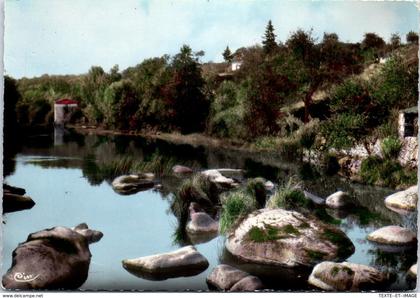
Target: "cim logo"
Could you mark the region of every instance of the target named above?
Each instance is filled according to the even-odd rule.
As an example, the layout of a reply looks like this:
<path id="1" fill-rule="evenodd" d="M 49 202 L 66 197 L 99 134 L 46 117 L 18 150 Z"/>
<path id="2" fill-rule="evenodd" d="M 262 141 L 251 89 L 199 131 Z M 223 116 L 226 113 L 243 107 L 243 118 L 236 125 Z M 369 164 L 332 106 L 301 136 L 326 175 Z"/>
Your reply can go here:
<path id="1" fill-rule="evenodd" d="M 30 282 L 34 280 L 39 277 L 39 274 L 35 276 L 33 274 L 29 274 L 18 272 L 19 273 L 15 273 L 13 277 L 16 282 Z"/>

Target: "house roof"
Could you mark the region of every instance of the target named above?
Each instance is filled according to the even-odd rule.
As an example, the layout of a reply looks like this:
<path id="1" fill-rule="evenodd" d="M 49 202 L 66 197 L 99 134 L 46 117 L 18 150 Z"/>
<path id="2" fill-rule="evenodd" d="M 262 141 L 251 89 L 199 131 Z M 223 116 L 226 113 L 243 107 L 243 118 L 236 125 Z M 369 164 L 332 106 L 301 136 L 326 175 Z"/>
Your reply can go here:
<path id="1" fill-rule="evenodd" d="M 70 104 L 78 104 L 78 101 L 70 99 L 69 99 L 63 98 L 65 99 L 59 99 L 55 101 L 55 104 L 69 105 Z"/>

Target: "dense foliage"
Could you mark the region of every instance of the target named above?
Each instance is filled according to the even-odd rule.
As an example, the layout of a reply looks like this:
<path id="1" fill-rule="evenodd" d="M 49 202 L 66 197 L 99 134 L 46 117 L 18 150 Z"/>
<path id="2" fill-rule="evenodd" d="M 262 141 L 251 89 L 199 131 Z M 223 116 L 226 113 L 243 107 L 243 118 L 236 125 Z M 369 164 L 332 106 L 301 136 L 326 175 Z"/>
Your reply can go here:
<path id="1" fill-rule="evenodd" d="M 159 131 L 189 133 L 197 132 L 219 137 L 254 143 L 257 148 L 274 148 L 280 152 L 290 154 L 292 158 L 301 157 L 303 152 L 310 152 L 316 149 L 347 149 L 362 143 L 367 148 L 378 139 L 388 138 L 383 144 L 387 149 L 387 156 L 395 156 L 397 145 L 393 140 L 397 136 L 396 121 L 398 111 L 415 105 L 418 97 L 418 60 L 417 53 L 418 35 L 414 32 L 407 33 L 405 45 L 398 34 L 393 34 L 387 43 L 375 33 L 366 33 L 360 43 L 341 42 L 336 33 L 325 33 L 320 41 L 311 31 L 299 29 L 291 33 L 285 42 L 277 42 L 273 24 L 269 20 L 262 38 L 262 44 L 240 48 L 233 52 L 228 46 L 223 53 L 224 63 L 200 63 L 203 51 L 195 52 L 187 45 L 182 46 L 179 52 L 171 57 L 167 55 L 144 60 L 137 65 L 121 71 L 116 65 L 107 72 L 98 66 L 92 66 L 88 73 L 81 75 L 52 76 L 46 75 L 36 78 L 23 78 L 17 81 L 6 77 L 5 107 L 7 111 L 5 129 L 9 131 L 16 121 L 21 126 L 51 125 L 53 121 L 52 105 L 58 98 L 71 98 L 80 101 L 80 111 L 71 120 L 110 129 L 149 132 Z M 240 62 L 240 68 L 234 72 L 231 68 L 232 61 Z"/>

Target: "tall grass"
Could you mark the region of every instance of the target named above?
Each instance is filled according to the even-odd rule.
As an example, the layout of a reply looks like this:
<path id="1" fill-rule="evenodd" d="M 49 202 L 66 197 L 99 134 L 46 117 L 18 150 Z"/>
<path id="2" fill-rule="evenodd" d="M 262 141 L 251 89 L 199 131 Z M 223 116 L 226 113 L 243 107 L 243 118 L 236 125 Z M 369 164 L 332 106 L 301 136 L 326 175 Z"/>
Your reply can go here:
<path id="1" fill-rule="evenodd" d="M 241 190 L 227 193 L 222 199 L 222 209 L 220 219 L 220 232 L 225 234 L 230 231 L 238 219 L 253 211 L 257 209 L 257 205 L 255 199 L 251 195 L 246 192 Z"/>
<path id="2" fill-rule="evenodd" d="M 294 177 L 293 177 L 288 180 L 288 182 L 283 184 L 267 202 L 267 207 L 273 209 L 278 208 L 291 209 L 295 209 L 301 207 L 308 207 L 309 201 L 305 197 L 302 191 L 301 192 L 301 187 Z"/>

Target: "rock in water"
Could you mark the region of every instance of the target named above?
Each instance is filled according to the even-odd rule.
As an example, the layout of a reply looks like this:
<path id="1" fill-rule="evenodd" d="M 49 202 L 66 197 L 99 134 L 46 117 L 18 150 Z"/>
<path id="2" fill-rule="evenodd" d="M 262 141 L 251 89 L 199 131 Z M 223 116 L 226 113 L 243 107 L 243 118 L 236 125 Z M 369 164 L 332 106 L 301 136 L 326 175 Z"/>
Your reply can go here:
<path id="1" fill-rule="evenodd" d="M 4 192 L 3 197 L 3 213 L 5 213 L 19 211 L 32 208 L 35 204 L 35 203 L 29 196 L 23 195 L 19 195 L 6 192 Z"/>
<path id="2" fill-rule="evenodd" d="M 138 192 L 152 188 L 154 185 L 153 178 L 154 180 L 154 175 L 151 173 L 144 173 L 146 174 L 132 175 L 126 175 L 120 176 L 114 179 L 112 183 L 112 186 L 115 192 L 124 195 L 134 194 Z"/>
<path id="3" fill-rule="evenodd" d="M 405 190 L 395 193 L 385 198 L 385 205 L 392 210 L 395 209 L 393 208 L 411 212 L 416 210 L 417 206 L 418 196 L 418 188 L 417 186 L 413 186 Z"/>
<path id="4" fill-rule="evenodd" d="M 187 224 L 186 229 L 188 233 L 217 233 L 218 231 L 219 226 L 218 222 L 211 218 L 207 213 L 203 212 L 196 212 L 191 214 L 191 221 Z"/>
<path id="5" fill-rule="evenodd" d="M 209 178 L 210 181 L 215 183 L 223 187 L 228 187 L 230 188 L 238 186 L 238 183 L 237 183 L 231 178 L 226 177 L 223 175 L 217 170 L 211 169 L 212 170 L 208 170 L 201 172 L 201 174 Z"/>
<path id="6" fill-rule="evenodd" d="M 336 192 L 327 197 L 325 202 L 328 207 L 333 208 L 343 208 L 348 206 L 351 205 L 351 198 L 347 193 L 342 191 L 337 191 L 339 192 Z"/>
<path id="7" fill-rule="evenodd" d="M 207 278 L 207 282 L 210 287 L 225 291 L 229 290 L 233 285 L 245 277 L 249 276 L 249 274 L 241 270 L 235 268 L 229 265 L 221 264 L 214 268 L 213 270 Z"/>
<path id="8" fill-rule="evenodd" d="M 22 243 L 14 250 L 12 266 L 3 277 L 2 284 L 7 289 L 22 289 L 26 290 L 37 289 L 75 289 L 81 286 L 87 279 L 91 256 L 88 244 L 89 240 L 83 234 L 95 234 L 95 240 L 99 240 L 102 233 L 88 229 L 87 225 L 83 225 L 85 232 L 80 234 L 77 229 L 72 229 L 64 227 L 57 227 L 40 231 L 29 235 L 26 242 Z M 92 237 L 89 241 L 93 241 Z"/>
<path id="9" fill-rule="evenodd" d="M 196 275 L 207 269 L 209 264 L 206 258 L 202 255 L 192 246 L 187 246 L 172 252 L 142 257 L 135 259 L 127 259 L 122 261 L 124 268 L 131 273 L 139 277 L 150 280 L 162 280 L 170 278 L 185 276 L 191 276 Z"/>
<path id="10" fill-rule="evenodd" d="M 403 228 L 399 226 L 386 226 L 375 231 L 369 234 L 367 237 L 368 240 L 381 244 L 390 245 L 399 245 L 403 246 L 415 244 L 416 242 L 416 234 L 409 230 L 410 229 Z"/>
<path id="11" fill-rule="evenodd" d="M 416 264 L 412 265 L 409 270 L 408 273 L 409 276 L 413 278 L 417 278 L 417 262 Z"/>
<path id="12" fill-rule="evenodd" d="M 341 263 L 338 263 L 326 261 L 315 266 L 308 280 L 309 284 L 324 290 L 331 291 L 355 291 L 380 289 L 385 285 L 389 278 L 387 274 L 383 273 L 372 267 L 364 265 L 345 262 Z"/>
<path id="13" fill-rule="evenodd" d="M 193 170 L 190 168 L 185 166 L 179 165 L 175 165 L 172 169 L 173 173 L 178 174 L 189 174 L 193 173 Z"/>
<path id="14" fill-rule="evenodd" d="M 337 260 L 344 259 L 349 256 L 354 252 L 354 246 L 348 237 L 340 230 L 331 225 L 327 225 L 316 219 L 309 219 L 300 213 L 281 209 L 260 209 L 246 216 L 234 231 L 228 235 L 226 242 L 226 249 L 234 256 L 249 263 L 260 264 L 275 265 L 292 268 L 303 266 L 312 266 L 322 260 Z"/>
<path id="15" fill-rule="evenodd" d="M 29 196 L 25 196 L 25 189 L 7 185 L 8 184 L 3 184 L 3 213 L 13 212 L 31 208 L 36 204 Z"/>
<path id="16" fill-rule="evenodd" d="M 255 276 L 248 276 L 235 283 L 229 291 L 232 292 L 246 292 L 259 290 L 264 289 L 264 286 L 259 278 Z"/>
<path id="17" fill-rule="evenodd" d="M 264 287 L 260 279 L 245 272 L 228 265 L 222 264 L 214 268 L 210 275 L 207 278 L 207 283 L 210 289 L 215 289 L 225 291 L 254 291 L 260 289 Z"/>

